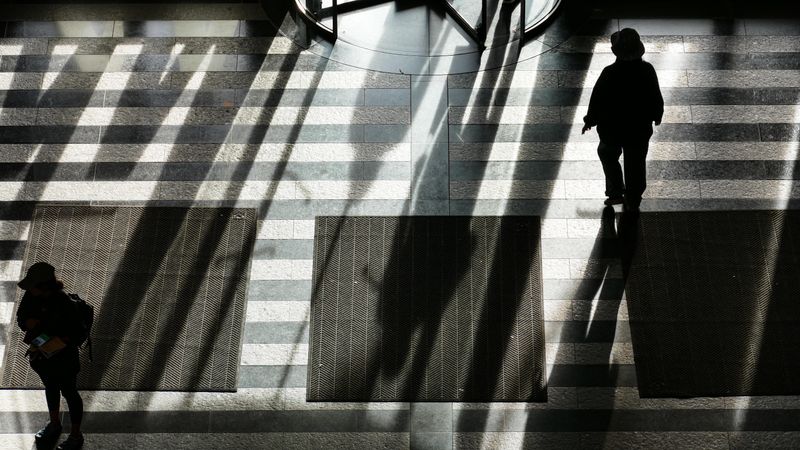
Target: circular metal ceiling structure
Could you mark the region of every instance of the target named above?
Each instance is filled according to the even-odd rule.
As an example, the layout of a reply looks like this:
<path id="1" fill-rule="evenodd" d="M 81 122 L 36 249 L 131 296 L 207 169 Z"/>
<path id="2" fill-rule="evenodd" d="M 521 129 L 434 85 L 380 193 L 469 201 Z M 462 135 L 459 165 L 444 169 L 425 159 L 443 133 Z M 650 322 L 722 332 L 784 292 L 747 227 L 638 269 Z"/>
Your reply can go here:
<path id="1" fill-rule="evenodd" d="M 371 70 L 396 73 L 437 75 L 473 72 L 501 67 L 539 54 L 553 47 L 537 39 L 562 5 L 561 0 L 292 0 L 297 16 L 305 26 L 305 47 L 321 56 L 348 65 Z"/>

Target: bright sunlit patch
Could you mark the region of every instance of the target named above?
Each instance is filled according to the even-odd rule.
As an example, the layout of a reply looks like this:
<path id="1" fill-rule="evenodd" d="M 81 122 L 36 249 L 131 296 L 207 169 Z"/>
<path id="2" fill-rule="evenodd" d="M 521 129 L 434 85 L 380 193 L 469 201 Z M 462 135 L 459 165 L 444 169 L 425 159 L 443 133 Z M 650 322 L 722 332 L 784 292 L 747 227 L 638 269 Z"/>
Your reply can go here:
<path id="1" fill-rule="evenodd" d="M 176 105 L 191 105 L 197 93 L 197 91 L 201 86 L 216 49 L 216 44 L 212 44 L 197 67 L 197 69 L 191 76 L 175 104 Z M 164 161 L 168 161 L 171 153 L 174 148 L 172 144 L 149 143 L 140 156 L 139 162 L 146 162 L 145 155 L 150 159 L 154 155 L 161 155 Z M 183 124 L 188 116 L 190 108 L 179 106 L 173 106 L 169 111 L 165 119 L 175 123 Z M 170 69 L 184 49 L 186 45 L 178 43 L 173 48 L 170 59 L 160 79 L 163 81 L 170 71 Z M 170 126 L 166 123 L 162 123 L 160 127 Z"/>
<path id="2" fill-rule="evenodd" d="M 46 72 L 42 79 L 42 90 L 50 90 L 60 74 L 60 72 Z M 56 45 L 53 50 L 53 54 L 71 56 L 77 51 L 78 45 Z"/>
<path id="3" fill-rule="evenodd" d="M 70 44 L 59 44 L 54 46 L 51 53 L 54 55 L 74 55 L 78 49 L 78 45 Z"/>
<path id="4" fill-rule="evenodd" d="M 773 308 L 768 307 L 752 310 L 752 319 L 749 323 L 749 330 L 743 330 L 743 335 L 749 337 L 745 351 L 745 361 L 759 361 L 761 349 L 764 344 L 764 335 L 768 317 Z M 771 292 L 773 284 L 773 279 L 778 259 L 785 222 L 780 221 L 771 229 L 762 229 L 761 232 L 776 237 L 772 239 L 765 239 L 769 246 L 763 267 L 756 282 L 761 286 L 766 286 Z M 783 183 L 775 194 L 776 203 L 780 202 L 776 209 L 783 210 L 788 209 L 788 204 L 792 194 L 793 183 Z M 749 364 L 741 367 L 749 369 L 749 373 L 743 373 L 743 379 L 739 380 L 746 392 L 751 390 L 755 381 L 758 377 L 758 364 Z M 786 159 L 797 161 L 800 134 L 795 126 L 790 141 L 792 146 L 787 149 Z M 747 408 L 736 409 L 737 418 L 744 419 Z M 795 111 L 795 122 L 800 121 L 800 106 L 796 106 Z M 763 298 L 772 298 L 772 295 L 768 295 Z"/>
<path id="5" fill-rule="evenodd" d="M 176 43 L 173 47 L 170 53 L 170 57 L 166 65 L 164 70 L 161 75 L 159 81 L 160 84 L 164 82 L 165 78 L 170 74 L 170 69 L 176 62 L 178 58 L 183 52 L 185 48 L 185 44 Z M 213 53 L 214 46 L 212 45 L 210 52 L 206 56 Z M 207 58 L 204 58 L 201 65 L 205 62 Z M 197 73 L 195 71 L 195 76 Z"/>
<path id="6" fill-rule="evenodd" d="M 85 108 L 78 120 L 78 124 L 94 125 L 97 124 L 106 125 L 110 124 L 114 115 L 115 107 L 107 109 L 103 108 Z M 101 76 L 97 86 L 101 86 L 112 83 L 110 77 L 114 76 L 113 83 L 117 86 L 116 89 L 123 90 L 127 87 L 131 72 L 124 72 L 123 79 L 116 78 L 119 73 L 105 71 Z M 133 46 L 128 44 L 122 49 L 118 45 L 113 51 L 112 56 L 117 56 L 131 53 L 123 53 L 123 51 L 128 52 L 132 51 L 135 46 L 138 55 L 144 47 L 140 44 Z M 86 157 L 95 160 L 99 146 L 89 147 L 83 150 L 90 150 Z M 101 117 L 97 117 L 97 109 L 104 110 Z"/>
<path id="7" fill-rule="evenodd" d="M 14 44 L 15 45 L 4 44 L 0 44 L 0 56 L 15 56 L 23 54 L 23 46 Z"/>

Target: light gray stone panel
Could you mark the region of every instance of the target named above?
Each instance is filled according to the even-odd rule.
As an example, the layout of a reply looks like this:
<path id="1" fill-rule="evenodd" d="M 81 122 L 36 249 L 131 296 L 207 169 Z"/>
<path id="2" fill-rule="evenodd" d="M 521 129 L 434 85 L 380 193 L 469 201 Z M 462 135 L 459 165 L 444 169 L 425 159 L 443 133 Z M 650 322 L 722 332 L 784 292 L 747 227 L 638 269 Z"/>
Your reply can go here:
<path id="1" fill-rule="evenodd" d="M 796 123 L 800 122 L 800 107 L 793 105 L 691 105 L 691 118 L 694 123 Z"/>
<path id="2" fill-rule="evenodd" d="M 559 107 L 537 106 L 522 107 L 518 106 L 496 106 L 494 107 L 450 107 L 448 116 L 450 124 L 525 124 L 548 123 L 558 123 L 562 121 L 561 109 Z"/>
<path id="3" fill-rule="evenodd" d="M 162 54 L 167 55 L 175 51 L 175 40 L 171 38 L 52 38 L 47 41 L 47 53 L 51 54 L 100 55 L 143 55 Z"/>
<path id="4" fill-rule="evenodd" d="M 702 160 L 795 160 L 797 156 L 798 145 L 793 142 L 696 142 L 697 155 L 697 159 Z"/>
<path id="5" fill-rule="evenodd" d="M 46 38 L 0 38 L 0 56 L 29 55 L 38 55 L 47 53 L 48 41 Z"/>
<path id="6" fill-rule="evenodd" d="M 543 449 L 562 450 L 566 448 L 578 448 L 579 437 L 577 433 L 533 432 L 526 433 L 522 432 L 502 432 L 493 431 L 484 433 L 472 432 L 458 432 L 453 434 L 454 448 L 461 450 L 481 450 L 485 449 L 502 450 L 524 450 Z"/>
<path id="7" fill-rule="evenodd" d="M 36 122 L 36 108 L 0 108 L 0 126 L 8 126 L 31 125 Z"/>
<path id="8" fill-rule="evenodd" d="M 34 90 L 42 88 L 43 73 L 24 73 L 4 72 L 0 72 L 0 90 Z"/>
<path id="9" fill-rule="evenodd" d="M 485 180 L 483 181 L 451 181 L 450 186 L 450 198 L 455 199 L 538 199 L 556 197 L 564 198 L 564 182 L 532 180 L 523 181 L 501 180 Z"/>
<path id="10" fill-rule="evenodd" d="M 167 87 L 175 89 L 229 89 L 260 88 L 254 83 L 256 74 L 255 72 L 214 72 L 204 73 L 198 76 L 196 74 L 188 72 L 178 72 L 169 74 Z M 294 87 L 287 84 L 278 84 L 275 88 L 285 88 Z M 289 80 L 289 74 L 283 73 L 283 78 Z M 271 84 L 269 88 L 273 88 Z"/>
<path id="11" fill-rule="evenodd" d="M 111 72 L 105 73 L 91 72 L 48 72 L 38 75 L 43 76 L 42 81 L 34 89 L 88 89 L 107 90 L 134 89 L 155 89 L 169 87 L 170 76 L 164 76 L 157 72 Z"/>
<path id="12" fill-rule="evenodd" d="M 476 74 L 468 74 L 452 75 L 448 76 L 448 88 L 459 88 L 474 89 L 483 88 L 487 89 L 512 88 L 555 87 L 559 86 L 559 72 L 550 70 L 528 71 L 498 70 L 493 70 L 489 71 L 479 72 Z"/>
<path id="13" fill-rule="evenodd" d="M 620 28 L 633 28 L 639 31 L 639 35 L 745 35 L 745 21 L 741 20 L 734 20 L 730 21 L 726 20 L 699 18 L 698 19 L 686 18 L 663 18 L 631 19 L 621 18 L 619 22 Z"/>
<path id="14" fill-rule="evenodd" d="M 135 24 L 135 30 L 130 30 L 125 21 L 117 21 L 113 23 L 113 37 L 120 37 L 129 36 L 133 32 L 137 32 L 146 33 L 147 36 L 160 37 L 206 37 L 210 36 L 219 37 L 238 37 L 240 21 L 236 20 L 181 20 L 175 21 L 155 20 L 151 20 Z"/>
<path id="15" fill-rule="evenodd" d="M 754 199 L 758 198 L 782 200 L 800 197 L 800 182 L 788 180 L 705 180 L 700 182 L 700 190 L 702 194 L 702 198 L 729 198 L 746 199 L 750 198 Z"/>
<path id="16" fill-rule="evenodd" d="M 729 449 L 734 450 L 748 450 L 761 449 L 765 450 L 782 449 L 790 449 L 797 448 L 798 442 L 800 442 L 800 432 L 792 431 L 738 431 L 729 433 Z"/>
<path id="17" fill-rule="evenodd" d="M 230 433 L 208 434 L 136 434 L 135 439 L 135 449 L 140 450 L 159 448 L 193 449 L 204 450 L 217 450 L 225 448 L 232 448 L 264 450 L 270 449 L 305 450 L 319 449 L 323 448 L 334 450 L 357 449 L 376 449 L 397 450 L 409 448 L 409 433 L 383 433 L 379 432 L 359 433 L 354 432 L 348 433 L 324 432 L 309 433 L 305 432 L 277 432 L 275 433 Z"/>
<path id="18" fill-rule="evenodd" d="M 684 36 L 684 45 L 686 53 L 707 53 L 714 52 L 737 53 L 747 53 L 751 51 L 753 39 L 747 36 Z"/>
<path id="19" fill-rule="evenodd" d="M 587 36 L 577 35 L 572 36 L 563 43 L 558 46 L 559 51 L 569 53 L 612 53 L 610 40 L 610 36 Z M 689 37 L 680 35 L 650 36 L 646 35 L 641 37 L 646 53 L 684 53 L 684 40 Z"/>
<path id="20" fill-rule="evenodd" d="M 268 38 L 268 37 L 188 37 L 178 37 L 173 40 L 179 47 L 181 53 L 186 55 L 195 54 L 208 54 L 213 47 L 213 54 L 263 54 L 274 52 L 280 49 L 280 53 L 298 53 L 303 49 L 287 38 L 283 37 Z"/>
<path id="21" fill-rule="evenodd" d="M 687 70 L 688 87 L 715 87 L 748 88 L 789 87 L 795 87 L 800 86 L 800 71 L 794 70 L 715 70 L 711 71 L 705 70 Z"/>
<path id="22" fill-rule="evenodd" d="M 587 433 L 581 434 L 579 448 L 595 448 L 599 446 L 611 449 L 646 448 L 651 449 L 692 449 L 725 450 L 729 449 L 727 432 L 644 432 L 631 432 Z"/>
<path id="23" fill-rule="evenodd" d="M 57 19 L 54 21 L 38 21 L 38 20 L 22 22 L 21 27 L 13 31 L 21 34 L 25 37 L 83 37 L 87 38 L 100 37 L 111 37 L 114 29 L 114 22 L 109 20 L 89 21 L 91 20 L 69 20 Z M 12 31 L 7 29 L 6 33 L 7 35 Z"/>
<path id="24" fill-rule="evenodd" d="M 449 147 L 450 161 L 522 161 L 545 160 L 561 160 L 564 152 L 564 143 L 532 143 L 528 142 L 510 143 L 501 142 L 495 143 L 468 143 L 450 142 Z M 596 156 L 596 144 L 595 149 Z"/>

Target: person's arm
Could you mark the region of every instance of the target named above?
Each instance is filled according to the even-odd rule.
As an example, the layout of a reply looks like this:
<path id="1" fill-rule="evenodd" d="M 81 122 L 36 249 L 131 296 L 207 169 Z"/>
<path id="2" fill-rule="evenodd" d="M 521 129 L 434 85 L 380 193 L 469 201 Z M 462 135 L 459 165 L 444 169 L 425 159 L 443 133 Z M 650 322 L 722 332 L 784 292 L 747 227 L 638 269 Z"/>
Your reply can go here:
<path id="1" fill-rule="evenodd" d="M 33 317 L 33 313 L 34 307 L 32 297 L 27 293 L 25 293 L 22 298 L 18 307 L 16 316 L 17 324 L 22 331 L 28 331 L 38 326 L 40 322 L 39 318 Z"/>
<path id="2" fill-rule="evenodd" d="M 650 95 L 652 103 L 652 116 L 654 124 L 657 126 L 661 124 L 663 118 L 664 108 L 664 102 L 659 83 L 657 74 L 652 65 L 649 65 L 650 77 L 649 88 L 651 92 Z"/>
<path id="3" fill-rule="evenodd" d="M 587 113 L 584 117 L 584 125 L 582 130 L 582 134 L 598 124 L 601 113 L 606 97 L 607 84 L 608 84 L 607 67 L 601 73 L 592 91 L 592 92 Z"/>

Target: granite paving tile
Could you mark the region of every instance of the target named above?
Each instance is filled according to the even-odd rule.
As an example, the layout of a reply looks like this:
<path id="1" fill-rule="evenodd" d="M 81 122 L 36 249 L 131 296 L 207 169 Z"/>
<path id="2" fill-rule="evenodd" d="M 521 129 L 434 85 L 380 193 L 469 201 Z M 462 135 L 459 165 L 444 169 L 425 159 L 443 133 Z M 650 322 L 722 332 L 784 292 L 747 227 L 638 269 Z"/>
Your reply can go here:
<path id="1" fill-rule="evenodd" d="M 239 366 L 239 388 L 300 388 L 306 386 L 307 374 L 306 366 L 297 365 L 291 366 Z"/>
<path id="2" fill-rule="evenodd" d="M 410 434 L 410 444 L 409 448 L 415 450 L 445 450 L 455 448 L 465 448 L 460 446 L 454 448 L 453 434 L 450 432 L 419 432 Z"/>
<path id="3" fill-rule="evenodd" d="M 364 142 L 387 142 L 391 143 L 400 142 L 408 142 L 410 138 L 410 126 L 406 125 L 364 125 Z"/>
<path id="4" fill-rule="evenodd" d="M 94 181 L 96 168 L 95 164 L 89 163 L 35 163 L 30 165 L 27 171 L 26 181 Z"/>
<path id="5" fill-rule="evenodd" d="M 614 364 L 610 365 L 554 365 L 549 373 L 548 386 L 553 387 L 588 386 L 628 386 L 632 387 L 636 386 L 636 374 L 634 365 L 623 365 Z"/>
<path id="6" fill-rule="evenodd" d="M 243 339 L 244 343 L 252 344 L 292 343 L 309 344 L 309 335 L 307 323 L 303 322 L 266 322 L 254 323 L 250 322 L 245 324 L 244 335 Z"/>
<path id="7" fill-rule="evenodd" d="M 292 240 L 257 240 L 253 251 L 254 259 L 313 259 L 313 240 L 304 240 L 294 239 Z"/>
<path id="8" fill-rule="evenodd" d="M 274 281 L 251 281 L 248 288 L 248 301 L 269 301 L 273 300 L 280 301 L 308 301 L 311 299 L 312 285 L 311 281 L 302 280 L 278 280 Z"/>
<path id="9" fill-rule="evenodd" d="M 409 90 L 405 89 L 365 89 L 364 94 L 365 94 L 364 101 L 367 106 L 408 106 L 411 102 Z"/>
<path id="10" fill-rule="evenodd" d="M 736 19 L 689 19 L 685 18 L 665 19 L 620 19 L 619 26 L 622 28 L 629 27 L 634 28 L 642 35 L 742 35 L 746 34 L 745 20 Z"/>
<path id="11" fill-rule="evenodd" d="M 358 430 L 364 432 L 405 432 L 409 431 L 410 425 L 409 410 L 380 410 L 376 409 L 374 410 L 354 411 L 357 422 Z"/>
<path id="12" fill-rule="evenodd" d="M 48 415 L 46 411 L 44 412 L 29 412 L 25 413 L 15 412 L 0 412 L 0 433 L 35 433 L 48 419 Z"/>
<path id="13" fill-rule="evenodd" d="M 231 130 L 229 126 L 219 125 L 210 125 L 162 126 L 140 125 L 114 125 L 102 127 L 100 142 L 105 144 L 140 143 L 220 143 L 225 142 Z M 87 127 L 75 127 L 80 130 Z"/>
<path id="14" fill-rule="evenodd" d="M 47 53 L 48 39 L 44 38 L 0 38 L 0 55 L 30 55 L 43 54 Z M 5 31 L 6 22 L 0 22 L 0 27 Z"/>
<path id="15" fill-rule="evenodd" d="M 364 89 L 351 89 L 273 89 L 269 90 L 249 89 L 241 89 L 237 91 L 237 99 L 242 106 L 257 107 L 284 106 L 364 106 Z"/>
<path id="16" fill-rule="evenodd" d="M 4 71 L 25 72 L 102 72 L 107 69 L 115 71 L 110 63 L 113 57 L 105 55 L 57 55 L 49 56 L 32 55 L 28 56 L 9 56 L 3 57 L 0 70 Z"/>
<path id="17" fill-rule="evenodd" d="M 105 106 L 120 107 L 208 107 L 212 106 L 233 108 L 237 106 L 236 91 L 232 89 L 204 90 L 189 93 L 185 91 L 169 89 L 144 90 L 140 89 L 129 89 L 121 91 L 105 91 Z"/>
<path id="18" fill-rule="evenodd" d="M 12 241 L 0 240 L 0 259 L 5 260 L 22 260 L 24 256 L 25 248 L 24 241 Z"/>
<path id="19" fill-rule="evenodd" d="M 779 36 L 783 35 L 790 36 L 795 36 L 800 35 L 800 21 L 793 18 L 782 19 L 778 18 L 755 18 L 746 20 L 747 35 L 754 36 L 760 35 Z"/>
<path id="20" fill-rule="evenodd" d="M 116 21 L 113 28 L 114 37 L 207 37 L 211 36 L 228 37 L 235 37 L 239 35 L 240 20 L 218 20 L 210 21 L 190 20 L 174 21 L 151 20 L 147 21 Z"/>
<path id="21" fill-rule="evenodd" d="M 112 21 L 57 21 L 52 22 L 48 21 L 8 21 L 5 30 L 5 37 L 12 37 L 111 37 L 115 25 Z"/>
<path id="22" fill-rule="evenodd" d="M 275 26 L 270 21 L 264 20 L 242 20 L 240 25 L 239 36 L 244 37 L 273 36 L 275 35 Z"/>
<path id="23" fill-rule="evenodd" d="M 410 422 L 410 430 L 413 433 L 430 432 L 445 432 L 452 431 L 453 425 L 453 416 L 452 403 L 432 403 L 412 403 L 409 410 Z"/>
<path id="24" fill-rule="evenodd" d="M 58 125 L 52 126 L 40 126 L 36 127 L 24 126 L 12 126 L 0 127 L 0 143 L 97 143 L 99 134 L 99 127 L 77 127 Z"/>
<path id="25" fill-rule="evenodd" d="M 189 433 L 208 432 L 209 412 L 154 411 L 132 411 L 104 412 L 86 411 L 83 416 L 86 421 L 84 430 L 89 433 L 134 433 L 149 432 L 153 433 L 164 432 Z M 64 424 L 70 424 L 67 419 Z"/>
<path id="26" fill-rule="evenodd" d="M 175 47 L 176 41 L 171 38 L 125 38 L 94 37 L 90 38 L 51 38 L 46 40 L 46 53 L 51 54 L 100 55 L 123 54 L 137 55 L 158 54 L 170 54 Z M 207 47 L 203 53 L 207 51 Z"/>
<path id="27" fill-rule="evenodd" d="M 275 432 L 279 431 L 288 432 L 351 432 L 360 431 L 358 425 L 358 418 L 359 412 L 350 411 L 220 411 L 214 411 L 209 414 L 211 419 L 209 432 Z"/>
<path id="28" fill-rule="evenodd" d="M 789 124 L 786 123 L 782 124 L 759 124 L 758 129 L 760 133 L 760 141 L 796 141 L 799 134 L 800 136 L 800 124 L 794 123 Z"/>

